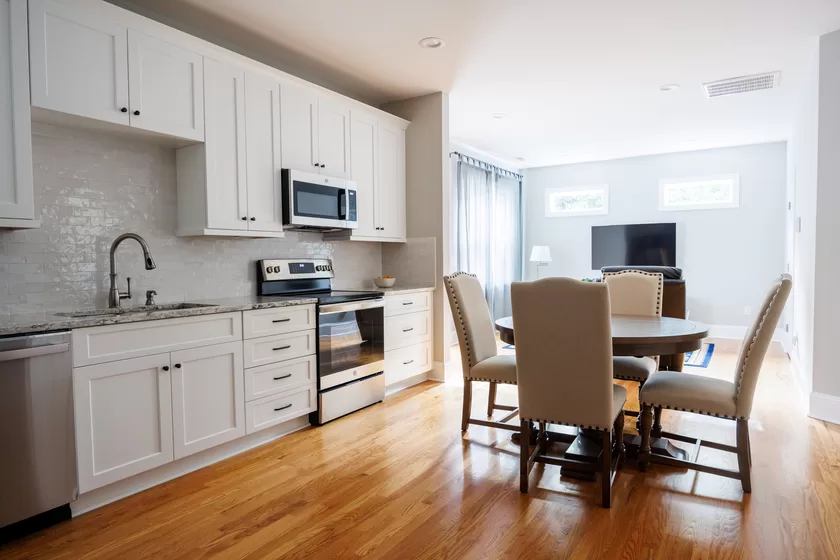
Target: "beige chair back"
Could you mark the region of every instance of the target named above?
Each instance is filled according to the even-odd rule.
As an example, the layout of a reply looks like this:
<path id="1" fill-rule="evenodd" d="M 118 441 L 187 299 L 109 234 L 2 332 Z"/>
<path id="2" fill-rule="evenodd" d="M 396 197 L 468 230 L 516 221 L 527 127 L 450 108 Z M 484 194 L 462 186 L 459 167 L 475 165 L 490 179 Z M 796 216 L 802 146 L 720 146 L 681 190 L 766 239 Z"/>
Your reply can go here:
<path id="1" fill-rule="evenodd" d="M 735 389 L 736 413 L 738 417 L 746 419 L 750 417 L 755 391 L 761 367 L 767 350 L 771 342 L 777 325 L 783 311 L 792 286 L 792 277 L 788 274 L 782 274 L 772 285 L 767 294 L 760 310 L 744 340 L 740 351 L 735 374 Z"/>
<path id="2" fill-rule="evenodd" d="M 516 334 L 517 380 L 521 419 L 563 424 L 603 430 L 611 429 L 613 422 L 613 382 L 610 304 L 607 286 L 602 283 L 587 283 L 567 278 L 549 278 L 533 282 L 518 282 L 511 285 L 514 329 Z"/>
<path id="3" fill-rule="evenodd" d="M 603 278 L 609 289 L 612 314 L 662 317 L 662 299 L 664 278 L 662 273 L 655 273 L 636 270 L 623 270 L 621 271 L 604 273 Z"/>
<path id="4" fill-rule="evenodd" d="M 458 272 L 448 276 L 444 276 L 444 281 L 449 299 L 450 307 L 458 337 L 462 359 L 463 373 L 465 378 L 469 378 L 469 373 L 472 367 L 485 360 L 497 355 L 496 339 L 491 316 L 480 282 L 475 275 L 462 272 Z"/>

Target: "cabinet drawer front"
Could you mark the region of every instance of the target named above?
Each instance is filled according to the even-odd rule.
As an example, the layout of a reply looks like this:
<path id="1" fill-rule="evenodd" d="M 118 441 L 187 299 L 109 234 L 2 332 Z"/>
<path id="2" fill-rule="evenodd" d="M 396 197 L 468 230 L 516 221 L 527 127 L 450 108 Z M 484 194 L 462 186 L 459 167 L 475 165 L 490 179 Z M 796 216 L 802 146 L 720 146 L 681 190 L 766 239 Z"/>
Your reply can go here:
<path id="1" fill-rule="evenodd" d="M 429 341 L 431 337 L 431 314 L 428 310 L 424 312 L 408 314 L 385 318 L 385 350 L 387 351 L 423 342 Z"/>
<path id="2" fill-rule="evenodd" d="M 317 386 L 313 384 L 273 396 L 246 403 L 246 430 L 248 434 L 264 429 L 315 411 L 317 407 Z"/>
<path id="3" fill-rule="evenodd" d="M 281 334 L 304 330 L 314 329 L 316 325 L 316 311 L 314 305 L 308 305 L 247 311 L 243 312 L 243 337 L 247 339 Z"/>
<path id="4" fill-rule="evenodd" d="M 242 338 L 241 313 L 236 312 L 131 323 L 79 329 L 72 331 L 74 367 L 77 367 L 197 347 L 236 341 Z"/>
<path id="5" fill-rule="evenodd" d="M 316 356 L 312 355 L 307 357 L 284 361 L 245 370 L 245 400 L 249 401 L 280 393 L 299 387 L 317 382 L 317 369 Z"/>
<path id="6" fill-rule="evenodd" d="M 315 329 L 288 334 L 247 340 L 243 343 L 245 349 L 244 364 L 246 368 L 260 366 L 272 363 L 315 354 L 317 342 Z"/>
<path id="7" fill-rule="evenodd" d="M 398 349 L 386 353 L 385 358 L 385 372 L 386 384 L 389 385 L 428 371 L 432 369 L 431 350 L 431 342 L 425 342 L 420 344 Z"/>
<path id="8" fill-rule="evenodd" d="M 400 294 L 386 295 L 385 317 L 428 310 L 431 306 L 431 292 L 427 291 L 405 294 Z"/>

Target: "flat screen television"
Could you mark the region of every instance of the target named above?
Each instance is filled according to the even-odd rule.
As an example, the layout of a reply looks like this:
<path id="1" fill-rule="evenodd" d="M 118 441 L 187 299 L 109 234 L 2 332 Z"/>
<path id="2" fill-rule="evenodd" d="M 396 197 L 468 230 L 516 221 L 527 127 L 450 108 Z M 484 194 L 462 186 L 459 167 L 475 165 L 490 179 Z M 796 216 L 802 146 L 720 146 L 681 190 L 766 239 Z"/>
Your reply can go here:
<path id="1" fill-rule="evenodd" d="M 676 223 L 654 223 L 652 224 L 635 224 L 592 227 L 592 270 L 598 270 L 606 266 L 676 266 Z"/>

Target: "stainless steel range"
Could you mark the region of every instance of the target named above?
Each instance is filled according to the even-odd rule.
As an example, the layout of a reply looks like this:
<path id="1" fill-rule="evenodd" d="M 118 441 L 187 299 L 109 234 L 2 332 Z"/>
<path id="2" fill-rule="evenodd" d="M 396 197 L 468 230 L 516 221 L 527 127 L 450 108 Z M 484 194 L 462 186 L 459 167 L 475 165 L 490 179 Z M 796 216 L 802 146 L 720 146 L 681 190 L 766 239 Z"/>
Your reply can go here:
<path id="1" fill-rule="evenodd" d="M 331 286 L 334 273 L 331 261 L 324 259 L 274 259 L 258 261 L 258 296 L 310 296 L 318 299 L 318 375 L 319 409 L 309 419 L 314 424 L 322 424 L 383 400 L 385 395 L 384 364 L 384 301 L 382 292 L 368 291 L 333 291 Z"/>

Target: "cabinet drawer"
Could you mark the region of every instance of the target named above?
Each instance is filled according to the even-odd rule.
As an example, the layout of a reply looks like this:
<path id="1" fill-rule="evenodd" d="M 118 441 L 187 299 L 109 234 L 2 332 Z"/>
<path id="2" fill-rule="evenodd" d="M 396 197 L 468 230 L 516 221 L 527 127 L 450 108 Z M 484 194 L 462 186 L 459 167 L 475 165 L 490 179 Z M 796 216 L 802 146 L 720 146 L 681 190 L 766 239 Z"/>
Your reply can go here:
<path id="1" fill-rule="evenodd" d="M 317 407 L 317 386 L 313 384 L 280 394 L 266 397 L 258 400 L 246 403 L 246 432 L 249 434 L 315 411 Z"/>
<path id="2" fill-rule="evenodd" d="M 316 328 L 316 311 L 314 305 L 305 305 L 259 310 L 243 311 L 243 337 L 247 339 L 275 335 Z"/>
<path id="3" fill-rule="evenodd" d="M 249 401 L 290 390 L 305 385 L 316 383 L 317 379 L 317 369 L 316 356 L 312 355 L 307 357 L 284 361 L 245 370 L 245 400 Z"/>
<path id="4" fill-rule="evenodd" d="M 424 312 L 407 314 L 389 317 L 385 317 L 385 350 L 388 351 L 403 347 L 428 341 L 430 340 L 431 326 L 431 314 L 428 310 Z"/>
<path id="5" fill-rule="evenodd" d="M 428 310 L 431 308 L 431 292 L 428 291 L 405 294 L 398 294 L 386 295 L 385 300 L 386 304 L 384 313 L 386 317 Z"/>
<path id="6" fill-rule="evenodd" d="M 385 374 L 386 384 L 389 385 L 419 374 L 424 373 L 432 369 L 431 350 L 431 342 L 425 342 L 420 344 L 410 346 L 387 352 L 385 356 Z"/>
<path id="7" fill-rule="evenodd" d="M 72 331 L 73 355 L 74 368 L 83 366 L 185 349 L 226 343 L 241 340 L 242 336 L 241 313 L 237 312 L 168 319 L 77 329 Z"/>
<path id="8" fill-rule="evenodd" d="M 249 368 L 305 356 L 315 354 L 317 342 L 315 329 L 288 334 L 252 339 L 244 341 L 244 367 Z"/>

